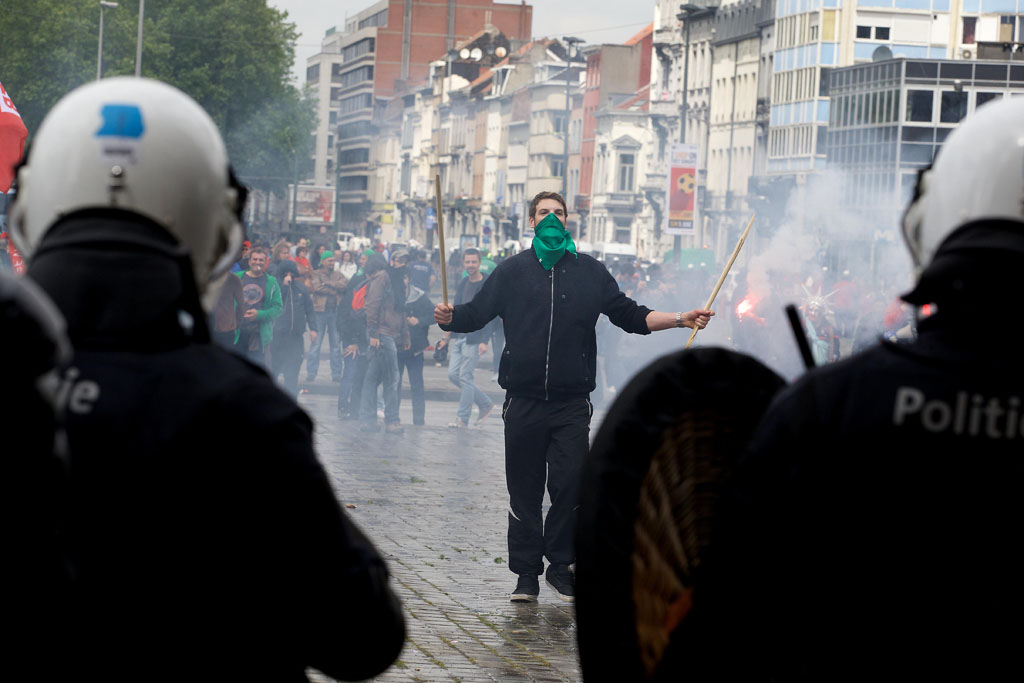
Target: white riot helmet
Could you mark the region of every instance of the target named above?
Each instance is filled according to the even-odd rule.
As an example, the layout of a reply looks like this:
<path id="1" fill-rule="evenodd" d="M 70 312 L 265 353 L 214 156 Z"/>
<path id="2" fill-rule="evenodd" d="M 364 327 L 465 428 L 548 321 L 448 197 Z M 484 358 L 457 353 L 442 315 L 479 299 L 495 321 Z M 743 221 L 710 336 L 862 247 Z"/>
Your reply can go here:
<path id="1" fill-rule="evenodd" d="M 231 174 L 225 146 L 212 119 L 194 100 L 175 88 L 151 79 L 110 78 L 81 86 L 66 96 L 48 113 L 31 144 L 26 164 L 17 173 L 17 198 L 11 210 L 10 233 L 18 248 L 29 259 L 51 227 L 67 215 L 87 209 L 115 209 L 142 215 L 167 230 L 190 255 L 198 292 L 202 295 L 229 270 L 244 238 L 240 215 L 246 193 Z"/>
<path id="2" fill-rule="evenodd" d="M 931 262 L 940 244 L 956 229 L 968 223 L 983 221 L 1016 221 L 1024 233 L 1024 98 L 1017 97 L 987 104 L 967 119 L 951 134 L 939 153 L 932 167 L 920 175 L 914 197 L 903 218 L 903 233 L 916 267 L 919 271 Z"/>

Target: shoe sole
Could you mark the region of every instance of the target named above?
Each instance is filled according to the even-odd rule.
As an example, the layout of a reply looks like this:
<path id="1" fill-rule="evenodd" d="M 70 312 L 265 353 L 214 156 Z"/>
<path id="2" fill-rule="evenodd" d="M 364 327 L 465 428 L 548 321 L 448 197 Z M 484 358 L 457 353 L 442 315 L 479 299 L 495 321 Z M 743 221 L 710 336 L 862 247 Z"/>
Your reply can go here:
<path id="1" fill-rule="evenodd" d="M 510 602 L 530 603 L 534 603 L 538 601 L 538 595 L 522 594 L 512 594 L 510 598 Z"/>
<path id="2" fill-rule="evenodd" d="M 545 582 L 548 586 L 555 594 L 558 598 L 565 602 L 570 603 L 576 602 L 574 596 L 568 596 L 561 593 L 549 580 L 545 579 Z"/>

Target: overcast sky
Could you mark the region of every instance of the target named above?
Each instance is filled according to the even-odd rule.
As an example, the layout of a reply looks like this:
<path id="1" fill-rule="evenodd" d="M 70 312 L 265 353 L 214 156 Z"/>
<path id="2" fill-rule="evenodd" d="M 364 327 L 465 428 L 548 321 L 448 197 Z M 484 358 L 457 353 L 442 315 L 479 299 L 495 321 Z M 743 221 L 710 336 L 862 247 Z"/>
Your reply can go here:
<path id="1" fill-rule="evenodd" d="M 650 0 L 527 0 L 533 7 L 533 37 L 573 35 L 591 42 L 621 43 L 640 30 L 653 19 L 655 1 Z M 268 0 L 269 4 L 288 12 L 291 21 L 295 22 L 301 35 L 296 46 L 296 65 L 294 71 L 297 80 L 304 81 L 306 59 L 319 51 L 320 41 L 329 27 L 343 25 L 346 15 L 354 14 L 373 4 L 375 0 Z"/>

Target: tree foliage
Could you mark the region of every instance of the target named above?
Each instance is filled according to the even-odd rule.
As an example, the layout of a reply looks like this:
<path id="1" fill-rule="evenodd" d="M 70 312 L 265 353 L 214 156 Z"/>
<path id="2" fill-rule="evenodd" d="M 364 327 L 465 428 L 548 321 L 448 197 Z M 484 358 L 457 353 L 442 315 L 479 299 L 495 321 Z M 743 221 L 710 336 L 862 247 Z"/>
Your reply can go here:
<path id="1" fill-rule="evenodd" d="M 222 131 L 238 175 L 261 180 L 252 183 L 278 193 L 294 174 L 295 160 L 308 158 L 315 121 L 314 106 L 289 82 L 297 31 L 285 13 L 268 6 L 266 0 L 151 0 L 145 6 L 142 75 L 172 84 L 190 95 L 204 107 Z M 47 112 L 66 92 L 95 78 L 100 13 L 98 0 L 0 0 L 0 78 L 16 103 L 32 136 Z M 138 0 L 120 0 L 120 6 L 104 12 L 103 76 L 134 75 L 138 13 Z"/>

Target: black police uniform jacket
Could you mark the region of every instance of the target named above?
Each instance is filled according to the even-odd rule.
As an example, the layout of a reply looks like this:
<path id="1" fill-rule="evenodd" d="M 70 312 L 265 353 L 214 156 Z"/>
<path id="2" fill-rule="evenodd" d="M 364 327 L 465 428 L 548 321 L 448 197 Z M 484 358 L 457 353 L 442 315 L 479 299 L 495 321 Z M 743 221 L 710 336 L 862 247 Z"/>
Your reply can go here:
<path id="1" fill-rule="evenodd" d="M 397 656 L 404 638 L 404 622 L 381 556 L 341 510 L 313 447 L 310 418 L 258 368 L 207 341 L 197 297 L 179 262 L 158 251 L 176 249 L 164 232 L 146 223 L 120 225 L 109 219 L 85 219 L 56 226 L 43 242 L 28 271 L 66 316 L 75 356 L 57 395 L 65 409 L 72 465 L 68 537 L 77 577 L 79 617 L 70 630 L 76 642 L 70 657 L 81 680 L 304 680 L 307 665 L 344 680 L 362 680 L 383 671 Z M 117 242 L 126 235 L 161 244 L 156 250 Z"/>
<path id="2" fill-rule="evenodd" d="M 994 353 L 992 341 L 959 316 L 939 314 L 921 323 L 917 341 L 879 344 L 847 360 L 812 371 L 779 394 L 763 420 L 723 502 L 721 524 L 706 571 L 696 582 L 693 614 L 684 622 L 689 642 L 679 660 L 690 670 L 702 658 L 708 669 L 694 680 L 997 680 L 1018 667 L 1019 644 L 1024 633 L 1020 616 L 1024 603 L 1024 548 L 1020 540 L 1024 516 L 1024 361 L 1015 349 Z M 751 667 L 744 672 L 722 669 L 728 663 Z"/>
<path id="3" fill-rule="evenodd" d="M 466 333 L 480 329 L 497 316 L 503 318 L 505 342 L 499 368 L 499 384 L 509 395 L 549 400 L 564 400 L 588 396 L 595 389 L 597 346 L 594 328 L 601 313 L 628 333 L 650 334 L 645 318 L 651 311 L 623 294 L 606 268 L 591 256 L 566 253 L 550 271 L 546 271 L 531 248 L 499 264 L 471 302 L 455 306 L 452 322 L 441 329 Z"/>

